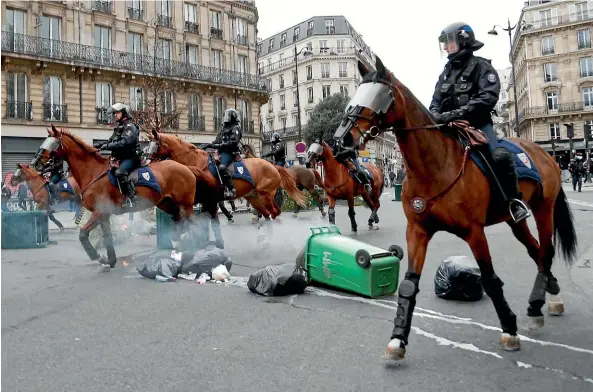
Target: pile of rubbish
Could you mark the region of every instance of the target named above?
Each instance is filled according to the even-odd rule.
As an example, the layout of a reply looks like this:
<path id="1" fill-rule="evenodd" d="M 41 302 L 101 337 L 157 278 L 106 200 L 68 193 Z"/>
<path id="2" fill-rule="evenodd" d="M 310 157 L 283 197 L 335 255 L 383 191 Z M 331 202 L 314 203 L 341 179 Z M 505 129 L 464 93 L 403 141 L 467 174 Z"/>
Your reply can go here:
<path id="1" fill-rule="evenodd" d="M 481 299 L 484 292 L 481 278 L 481 274 L 476 262 L 472 258 L 465 256 L 450 256 L 441 262 L 437 270 L 434 281 L 435 289 L 435 294 L 442 299 L 461 301 L 477 301 Z"/>
<path id="2" fill-rule="evenodd" d="M 212 246 L 209 246 L 194 253 L 178 253 L 173 251 L 170 257 L 164 257 L 161 255 L 152 256 L 142 265 L 137 268 L 138 272 L 144 277 L 162 282 L 171 282 L 177 279 L 194 280 L 199 284 L 209 281 L 213 281 L 217 283 L 228 282 L 231 277 L 230 272 L 232 266 L 232 262 L 229 256 L 221 249 Z"/>

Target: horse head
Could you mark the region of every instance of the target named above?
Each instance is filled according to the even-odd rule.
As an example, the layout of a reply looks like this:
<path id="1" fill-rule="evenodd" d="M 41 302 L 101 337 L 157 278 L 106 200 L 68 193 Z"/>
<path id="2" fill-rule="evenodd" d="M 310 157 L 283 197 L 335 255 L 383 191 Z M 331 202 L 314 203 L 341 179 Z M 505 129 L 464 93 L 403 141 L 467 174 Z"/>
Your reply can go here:
<path id="1" fill-rule="evenodd" d="M 22 182 L 26 181 L 27 179 L 24 169 L 24 166 L 28 166 L 26 165 L 21 165 L 19 162 L 15 165 L 17 166 L 17 170 L 13 172 L 13 174 L 10 180 L 10 185 L 14 187 L 15 186 Z"/>
<path id="2" fill-rule="evenodd" d="M 334 158 L 333 153 L 330 146 L 326 142 L 319 139 L 313 142 L 310 146 L 307 152 L 306 163 L 311 164 L 313 168 L 318 161 L 325 162 L 329 160 Z"/>
<path id="3" fill-rule="evenodd" d="M 170 146 L 165 139 L 167 139 L 167 135 L 160 133 L 153 129 L 151 134 L 148 134 L 148 138 L 150 142 L 147 153 L 148 159 L 153 160 L 160 160 L 171 159 L 172 153 L 173 155 L 173 150 Z"/>

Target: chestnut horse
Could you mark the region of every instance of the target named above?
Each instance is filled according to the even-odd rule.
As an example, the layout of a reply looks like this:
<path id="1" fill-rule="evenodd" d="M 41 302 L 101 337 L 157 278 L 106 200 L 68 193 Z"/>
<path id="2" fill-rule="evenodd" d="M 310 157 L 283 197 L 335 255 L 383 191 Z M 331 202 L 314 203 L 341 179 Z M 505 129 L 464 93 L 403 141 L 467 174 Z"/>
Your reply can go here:
<path id="1" fill-rule="evenodd" d="M 26 164 L 17 164 L 17 169 L 14 173 L 10 182 L 12 186 L 16 186 L 19 183 L 26 182 L 32 193 L 33 199 L 37 204 L 40 210 L 46 210 L 48 213 L 48 218 L 62 230 L 63 232 L 64 228 L 60 221 L 55 217 L 51 208 L 50 199 L 50 195 L 48 191 L 48 181 L 39 173 Z M 70 184 L 75 194 L 65 191 L 59 190 L 59 201 L 67 201 L 76 198 L 77 204 L 79 204 L 80 190 L 76 181 L 72 176 L 68 176 L 67 180 Z"/>
<path id="2" fill-rule="evenodd" d="M 86 143 L 76 135 L 63 130 L 58 130 L 52 124 L 52 130 L 48 129 L 48 137 L 43 143 L 32 164 L 37 169 L 44 166 L 53 155 L 61 155 L 68 164 L 71 173 L 81 189 L 80 194 L 83 206 L 92 212 L 88 222 L 81 228 L 79 238 L 82 245 L 90 259 L 113 268 L 116 262 L 116 257 L 109 217 L 113 214 L 121 214 L 146 209 L 154 205 L 173 216 L 176 223 L 191 221 L 194 215 L 193 209 L 196 192 L 197 175 L 190 168 L 173 161 L 157 162 L 148 166 L 151 170 L 155 181 L 160 187 L 160 192 L 147 186 L 137 186 L 137 194 L 140 200 L 133 208 L 120 207 L 124 199 L 119 189 L 111 183 L 107 173 L 110 168 L 110 158 L 101 155 L 99 151 Z M 89 234 L 97 225 L 101 225 L 105 247 L 107 251 L 107 259 L 99 254 L 89 240 Z M 174 232 L 173 248 L 179 248 L 180 232 Z M 148 172 L 144 173 L 150 179 Z"/>
<path id="3" fill-rule="evenodd" d="M 323 200 L 315 188 L 316 184 L 320 188 L 324 190 L 323 181 L 320 175 L 316 170 L 300 166 L 292 166 L 285 169 L 288 171 L 295 181 L 299 190 L 307 189 L 313 198 L 318 203 L 318 207 L 323 218 L 327 215 L 324 209 Z M 243 144 L 243 148 L 242 150 L 246 158 L 256 158 L 252 145 L 247 144 Z M 293 216 L 297 217 L 301 207 L 297 203 Z"/>
<path id="4" fill-rule="evenodd" d="M 526 152 L 541 175 L 542 185 L 532 180 L 520 179 L 520 189 L 524 200 L 532 210 L 537 227 L 539 242 L 530 233 L 526 219 L 515 225 L 506 204 L 496 190 L 492 191 L 490 182 L 475 162 L 468 157 L 469 148 L 463 148 L 458 136 L 461 131 L 467 132 L 468 128 L 462 124 L 450 124 L 441 131 L 442 126 L 434 123 L 431 115 L 406 87 L 388 71 L 377 56 L 375 72 L 359 62 L 358 67 L 363 79 L 351 101 L 345 119 L 354 139 L 365 142 L 384 131 L 393 131 L 405 162 L 407 175 L 403 184 L 402 203 L 407 220 L 406 236 L 408 251 L 408 270 L 399 288 L 398 306 L 394 329 L 385 353 L 386 358 L 401 360 L 405 354 L 421 275 L 429 242 L 436 232 L 445 231 L 460 237 L 469 245 L 480 269 L 485 292 L 490 296 L 502 327 L 501 341 L 503 349 L 511 351 L 520 349 L 516 318 L 503 295 L 503 282 L 495 273 L 484 227 L 504 222 L 508 223 L 515 237 L 525 246 L 530 257 L 536 262 L 538 269 L 527 312 L 533 327 L 542 327 L 544 321 L 541 309 L 545 301 L 546 292 L 557 295 L 560 289 L 551 271 L 556 245 L 561 249 L 568 264 L 573 262 L 578 245 L 571 211 L 561 184 L 561 174 L 553 158 L 535 143 L 522 139 L 508 139 Z M 553 237 L 559 238 L 558 245 Z"/>
<path id="5" fill-rule="evenodd" d="M 298 189 L 294 180 L 286 170 L 276 170 L 272 164 L 262 159 L 256 158 L 248 158 L 243 160 L 256 185 L 255 187 L 248 181 L 240 179 L 233 179 L 237 194 L 237 198 L 243 197 L 249 201 L 252 206 L 268 220 L 276 218 L 281 212 L 274 200 L 274 195 L 278 187 L 282 187 L 297 203 L 305 206 L 306 200 L 305 195 Z M 209 153 L 196 147 L 192 144 L 173 135 L 153 131 L 148 137 L 152 140 L 149 149 L 149 159 L 170 159 L 185 165 L 193 166 L 200 171 L 203 183 L 208 190 L 215 189 L 215 192 L 200 192 L 199 202 L 207 206 L 216 206 L 217 202 L 224 200 L 222 187 L 219 180 L 213 176 L 209 169 Z"/>
<path id="6" fill-rule="evenodd" d="M 372 190 L 370 194 L 363 188 L 365 187 L 355 180 L 346 166 L 338 161 L 334 156 L 330 147 L 327 143 L 322 141 L 321 143 L 312 143 L 308 150 L 307 161 L 315 165 L 317 160 L 321 161 L 324 168 L 324 186 L 328 200 L 329 224 L 335 224 L 335 210 L 336 200 L 347 200 L 349 209 L 348 214 L 350 218 L 352 231 L 357 233 L 357 223 L 355 218 L 354 201 L 355 196 L 361 195 L 371 210 L 371 214 L 368 220 L 368 229 L 379 228 L 373 224 L 379 224 L 379 218 L 377 212 L 380 207 L 380 199 L 384 186 L 384 176 L 382 171 L 375 165 L 368 163 L 361 164 L 369 170 L 373 177 L 373 181 Z"/>

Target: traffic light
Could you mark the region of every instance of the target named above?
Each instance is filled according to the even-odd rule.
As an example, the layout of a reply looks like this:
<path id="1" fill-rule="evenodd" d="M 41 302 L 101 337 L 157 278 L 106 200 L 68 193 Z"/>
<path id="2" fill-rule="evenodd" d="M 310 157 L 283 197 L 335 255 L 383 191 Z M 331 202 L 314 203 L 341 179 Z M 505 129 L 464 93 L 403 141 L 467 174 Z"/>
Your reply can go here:
<path id="1" fill-rule="evenodd" d="M 567 128 L 567 138 L 570 139 L 574 138 L 574 124 L 572 123 L 566 123 L 564 124 Z"/>
<path id="2" fill-rule="evenodd" d="M 593 140 L 593 120 L 591 123 L 587 124 L 585 124 L 585 134 L 588 139 Z"/>

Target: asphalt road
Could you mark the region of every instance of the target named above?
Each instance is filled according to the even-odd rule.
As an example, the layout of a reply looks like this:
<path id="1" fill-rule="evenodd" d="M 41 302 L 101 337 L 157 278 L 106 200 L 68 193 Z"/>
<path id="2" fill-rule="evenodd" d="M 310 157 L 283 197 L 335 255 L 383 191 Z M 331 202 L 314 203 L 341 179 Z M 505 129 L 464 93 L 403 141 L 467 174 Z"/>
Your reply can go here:
<path id="1" fill-rule="evenodd" d="M 254 245 L 257 234 L 247 215 L 238 215 L 235 225 L 222 224 L 226 245 L 234 263 L 231 273 L 235 276 L 231 284 L 160 283 L 139 277 L 135 269 L 140 261 L 124 255 L 154 249 L 156 239 L 135 237 L 131 245 L 117 247 L 118 253 L 131 264 L 102 274 L 85 258 L 75 232 L 52 233 L 58 244 L 41 250 L 2 251 L 2 390 L 9 391 L 160 391 L 194 390 L 215 391 L 371 391 L 394 390 L 419 391 L 593 391 L 593 270 L 588 260 L 593 259 L 593 190 L 580 193 L 570 193 L 579 237 L 579 259 L 569 272 L 562 260 L 556 260 L 554 271 L 560 282 L 566 313 L 561 317 L 546 317 L 546 327 L 534 333 L 525 329 L 527 301 L 536 273 L 536 267 L 504 224 L 486 230 L 498 274 L 505 283 L 504 290 L 509 303 L 518 316 L 522 338 L 521 351 L 509 353 L 498 348 L 498 319 L 488 298 L 472 303 L 447 302 L 434 296 L 433 276 L 440 261 L 449 255 L 471 255 L 467 245 L 449 234 L 438 234 L 430 244 L 406 359 L 394 366 L 381 358 L 392 328 L 396 296 L 377 301 L 312 287 L 302 296 L 264 298 L 249 293 L 243 279 L 259 267 L 293 261 L 308 235 L 308 227 L 328 224 L 314 212 L 302 213 L 297 220 L 286 214 L 274 225 L 272 246 L 267 252 Z M 385 248 L 394 243 L 405 247 L 405 220 L 400 204 L 385 195 L 380 213 L 381 230 L 361 230 L 357 239 Z M 340 207 L 337 211 L 338 226 L 349 235 L 347 211 Z M 358 207 L 358 222 L 362 229 L 369 211 Z"/>

